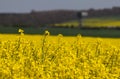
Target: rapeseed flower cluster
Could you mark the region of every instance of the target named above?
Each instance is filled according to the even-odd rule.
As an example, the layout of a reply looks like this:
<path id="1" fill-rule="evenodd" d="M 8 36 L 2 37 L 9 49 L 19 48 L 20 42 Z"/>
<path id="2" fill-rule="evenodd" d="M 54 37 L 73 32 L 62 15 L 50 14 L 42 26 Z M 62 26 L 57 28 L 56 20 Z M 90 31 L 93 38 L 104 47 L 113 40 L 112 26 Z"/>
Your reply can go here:
<path id="1" fill-rule="evenodd" d="M 17 31 L 22 35 L 24 35 L 24 30 L 20 29 Z"/>
<path id="2" fill-rule="evenodd" d="M 111 45 L 103 42 L 102 39 L 97 39 L 96 42 L 92 43 L 90 42 L 86 42 L 81 39 L 83 39 L 81 35 L 79 35 L 76 37 L 74 42 L 71 42 L 65 41 L 62 34 L 60 34 L 55 38 L 59 38 L 53 41 L 49 38 L 50 33 L 47 31 L 45 31 L 45 33 L 41 39 L 39 45 L 38 42 L 37 42 L 26 39 L 25 38 L 20 36 L 18 39 L 14 40 L 8 40 L 0 41 L 0 79 L 119 79 L 120 77 L 120 48 Z M 19 30 L 19 32 L 23 33 L 24 32 L 23 30 Z"/>

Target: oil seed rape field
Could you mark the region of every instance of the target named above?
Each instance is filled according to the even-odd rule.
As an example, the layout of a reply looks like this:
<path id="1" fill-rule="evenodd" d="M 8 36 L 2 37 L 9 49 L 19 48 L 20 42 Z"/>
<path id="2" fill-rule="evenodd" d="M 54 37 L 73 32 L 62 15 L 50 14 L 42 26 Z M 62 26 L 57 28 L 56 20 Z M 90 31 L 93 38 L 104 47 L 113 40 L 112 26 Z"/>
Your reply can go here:
<path id="1" fill-rule="evenodd" d="M 120 79 L 120 39 L 101 38 L 83 37 L 80 35 L 75 36 L 77 37 L 64 37 L 61 33 L 57 36 L 50 36 L 50 33 L 46 30 L 44 35 L 24 35 L 23 30 L 18 31 L 22 34 L 20 35 L 12 35 L 0 34 L 0 79 Z"/>
<path id="2" fill-rule="evenodd" d="M 83 18 L 82 24 L 85 28 L 86 26 L 89 27 L 120 27 L 120 16 L 105 16 L 101 17 L 95 17 L 91 18 L 93 17 L 89 18 Z M 65 26 L 69 27 L 73 26 L 71 27 L 78 27 L 79 25 L 79 21 L 77 20 L 72 20 L 74 21 L 62 22 L 64 23 L 54 24 L 57 26 L 61 26 L 65 27 Z"/>

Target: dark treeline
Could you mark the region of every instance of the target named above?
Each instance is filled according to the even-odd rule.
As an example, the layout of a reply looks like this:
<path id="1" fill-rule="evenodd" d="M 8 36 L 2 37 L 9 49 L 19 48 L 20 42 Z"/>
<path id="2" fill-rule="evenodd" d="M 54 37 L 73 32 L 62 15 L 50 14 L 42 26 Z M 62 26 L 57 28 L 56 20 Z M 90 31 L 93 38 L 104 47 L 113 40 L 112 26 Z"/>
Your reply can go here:
<path id="1" fill-rule="evenodd" d="M 120 7 L 113 7 L 109 9 L 108 8 L 100 9 L 94 10 L 96 9 L 90 9 L 86 11 L 89 13 L 89 17 L 95 17 L 108 16 L 120 16 Z"/>
<path id="2" fill-rule="evenodd" d="M 25 27 L 30 26 L 37 26 L 35 27 L 43 26 L 47 24 L 52 24 L 59 23 L 71 20 L 76 19 L 76 11 L 68 10 L 56 10 L 52 11 L 40 11 L 42 12 L 33 11 L 30 13 L 23 13 L 19 14 L 17 13 L 1 13 L 0 16 L 0 25 L 9 26 L 20 26 L 18 25 L 23 26 L 27 26 Z"/>
<path id="3" fill-rule="evenodd" d="M 86 17 L 94 17 L 105 16 L 120 15 L 120 7 L 114 7 L 110 9 L 102 9 L 94 10 L 96 9 L 83 10 L 77 11 L 79 10 L 60 10 L 44 11 L 31 11 L 31 13 L 0 13 L 0 25 L 5 26 L 14 26 L 17 27 L 15 26 L 31 27 L 29 26 L 40 27 L 45 26 L 47 24 L 52 25 L 56 23 L 60 23 L 72 20 L 76 20 L 78 19 L 77 14 L 79 12 L 80 12 L 84 11 L 88 13 L 88 16 Z"/>

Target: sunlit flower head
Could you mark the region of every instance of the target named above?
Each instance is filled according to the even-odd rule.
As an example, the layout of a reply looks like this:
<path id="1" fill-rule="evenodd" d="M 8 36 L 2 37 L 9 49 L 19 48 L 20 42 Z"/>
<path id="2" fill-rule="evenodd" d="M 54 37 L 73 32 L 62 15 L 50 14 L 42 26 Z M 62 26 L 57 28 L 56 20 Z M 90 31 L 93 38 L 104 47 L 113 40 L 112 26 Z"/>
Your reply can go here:
<path id="1" fill-rule="evenodd" d="M 47 29 L 45 32 L 45 36 L 51 35 L 50 34 L 50 33 Z"/>
<path id="2" fill-rule="evenodd" d="M 20 29 L 17 31 L 21 33 L 22 32 L 23 34 L 24 30 Z"/>

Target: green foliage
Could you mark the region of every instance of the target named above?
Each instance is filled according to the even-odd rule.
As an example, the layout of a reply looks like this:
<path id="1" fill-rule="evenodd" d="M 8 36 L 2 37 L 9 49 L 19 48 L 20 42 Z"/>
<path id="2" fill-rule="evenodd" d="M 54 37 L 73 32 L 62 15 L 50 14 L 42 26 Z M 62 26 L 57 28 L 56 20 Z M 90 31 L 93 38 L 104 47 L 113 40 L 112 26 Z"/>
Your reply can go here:
<path id="1" fill-rule="evenodd" d="M 88 36 L 99 37 L 120 37 L 120 31 L 119 30 L 111 29 L 99 29 L 101 30 L 97 29 L 85 29 L 71 28 L 24 28 L 25 32 L 25 34 L 42 34 L 40 35 L 44 34 L 45 29 L 46 30 L 50 31 L 51 35 L 54 35 L 61 34 L 61 33 L 65 36 L 74 36 L 80 33 L 81 34 L 84 36 Z M 18 28 L 8 27 L 0 27 L 0 33 L 14 34 L 18 34 L 18 30 L 16 30 L 20 28 L 16 27 Z"/>

